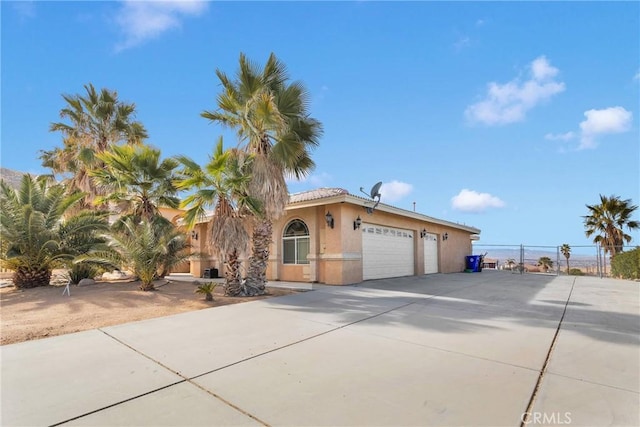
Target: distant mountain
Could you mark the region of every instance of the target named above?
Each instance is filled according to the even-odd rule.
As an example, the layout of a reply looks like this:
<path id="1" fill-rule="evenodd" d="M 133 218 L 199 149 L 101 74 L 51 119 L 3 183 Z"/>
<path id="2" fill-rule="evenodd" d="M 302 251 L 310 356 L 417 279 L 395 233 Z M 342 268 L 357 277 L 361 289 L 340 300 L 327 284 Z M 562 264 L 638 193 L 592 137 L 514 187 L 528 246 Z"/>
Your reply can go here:
<path id="1" fill-rule="evenodd" d="M 17 189 L 20 185 L 22 178 L 25 174 L 24 172 L 17 171 L 10 169 L 0 167 L 0 179 L 4 180 L 8 184 L 12 187 Z"/>

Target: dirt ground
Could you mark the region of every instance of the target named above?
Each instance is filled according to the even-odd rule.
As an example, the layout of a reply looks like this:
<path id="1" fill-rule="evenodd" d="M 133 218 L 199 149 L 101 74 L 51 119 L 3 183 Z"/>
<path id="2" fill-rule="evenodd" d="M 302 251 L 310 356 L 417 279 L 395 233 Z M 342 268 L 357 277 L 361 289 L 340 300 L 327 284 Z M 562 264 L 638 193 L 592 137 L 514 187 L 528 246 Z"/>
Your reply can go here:
<path id="1" fill-rule="evenodd" d="M 204 301 L 204 295 L 193 293 L 197 286 L 192 282 L 172 281 L 168 283 L 164 280 L 156 285 L 157 291 L 143 292 L 138 289 L 139 282 L 99 282 L 94 285 L 80 287 L 71 285 L 70 289 L 71 295 L 62 295 L 65 286 L 51 286 L 21 290 L 11 287 L 0 288 L 0 345 L 14 343 L 65 334 L 173 314 L 289 294 L 297 291 L 269 287 L 267 296 L 241 298 L 224 297 L 222 286 L 216 287 L 213 302 Z"/>

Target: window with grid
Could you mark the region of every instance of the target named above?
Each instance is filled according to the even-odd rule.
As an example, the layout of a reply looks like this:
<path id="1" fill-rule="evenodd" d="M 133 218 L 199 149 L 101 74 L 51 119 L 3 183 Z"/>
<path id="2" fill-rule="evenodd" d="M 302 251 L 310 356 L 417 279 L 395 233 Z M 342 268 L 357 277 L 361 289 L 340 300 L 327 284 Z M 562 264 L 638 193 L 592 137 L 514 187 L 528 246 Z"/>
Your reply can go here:
<path id="1" fill-rule="evenodd" d="M 309 232 L 308 228 L 304 222 L 296 218 L 285 227 L 283 238 L 283 264 L 309 264 L 307 257 L 309 253 L 310 241 Z"/>

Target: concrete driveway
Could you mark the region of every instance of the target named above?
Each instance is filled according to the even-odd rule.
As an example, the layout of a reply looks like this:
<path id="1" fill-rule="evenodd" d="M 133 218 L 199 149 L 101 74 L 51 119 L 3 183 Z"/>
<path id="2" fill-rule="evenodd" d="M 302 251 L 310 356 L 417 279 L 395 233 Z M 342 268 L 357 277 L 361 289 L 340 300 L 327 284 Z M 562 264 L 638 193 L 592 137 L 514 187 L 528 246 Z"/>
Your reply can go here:
<path id="1" fill-rule="evenodd" d="M 440 275 L 372 281 L 349 287 L 324 287 L 294 295 L 210 309 L 1 347 L 1 425 L 161 426 L 264 425 L 280 426 L 469 425 L 505 426 L 532 425 L 640 425 L 640 298 L 639 283 L 605 279 L 512 274 L 485 270 L 481 273 Z"/>

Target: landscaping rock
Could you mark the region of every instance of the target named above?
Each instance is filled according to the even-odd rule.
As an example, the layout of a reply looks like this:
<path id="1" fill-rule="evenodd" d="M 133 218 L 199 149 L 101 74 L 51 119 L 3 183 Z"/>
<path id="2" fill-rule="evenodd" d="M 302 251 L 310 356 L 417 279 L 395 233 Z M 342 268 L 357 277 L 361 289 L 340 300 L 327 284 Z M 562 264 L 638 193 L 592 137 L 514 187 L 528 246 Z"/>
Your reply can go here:
<path id="1" fill-rule="evenodd" d="M 133 274 L 129 272 L 125 272 L 117 270 L 115 270 L 111 272 L 107 272 L 103 273 L 101 279 L 104 280 L 110 281 L 111 280 L 124 280 L 133 279 Z"/>
<path id="2" fill-rule="evenodd" d="M 86 278 L 79 280 L 78 286 L 84 286 L 95 285 L 95 280 L 87 278 Z"/>

